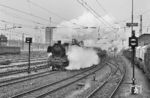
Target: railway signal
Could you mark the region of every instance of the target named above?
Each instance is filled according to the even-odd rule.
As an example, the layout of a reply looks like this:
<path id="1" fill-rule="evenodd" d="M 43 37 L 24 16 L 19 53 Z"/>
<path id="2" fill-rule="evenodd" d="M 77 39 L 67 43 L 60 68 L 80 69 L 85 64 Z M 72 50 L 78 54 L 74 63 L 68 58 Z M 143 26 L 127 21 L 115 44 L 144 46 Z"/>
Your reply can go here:
<path id="1" fill-rule="evenodd" d="M 129 45 L 132 49 L 132 60 L 133 74 L 132 81 L 131 94 L 134 94 L 132 95 L 136 94 L 135 91 L 136 90 L 135 85 L 135 64 L 134 60 L 135 56 L 135 50 L 138 45 L 138 41 L 136 36 L 135 35 L 135 31 L 133 29 L 134 26 L 138 26 L 138 23 L 135 23 L 133 22 L 134 18 L 134 14 L 133 16 L 134 12 L 133 14 L 134 8 L 134 0 L 132 0 L 132 5 L 131 18 L 131 23 L 127 23 L 126 26 L 131 27 L 131 31 L 132 35 L 133 36 L 129 37 Z"/>
<path id="2" fill-rule="evenodd" d="M 32 41 L 32 38 L 30 37 L 26 37 L 26 43 L 30 44 L 29 45 L 29 49 L 28 52 L 29 50 L 28 62 L 28 73 L 30 73 L 30 49 Z"/>
<path id="3" fill-rule="evenodd" d="M 135 35 L 135 31 L 133 29 L 132 31 L 132 35 L 133 36 L 129 37 L 129 45 L 132 49 L 132 63 L 133 71 L 132 84 L 133 86 L 131 88 L 131 92 L 132 94 L 136 94 L 135 91 L 136 90 L 135 85 L 135 60 L 134 62 L 135 54 L 135 50 L 138 45 L 138 39 Z"/>
<path id="4" fill-rule="evenodd" d="M 129 46 L 133 48 L 138 46 L 138 39 L 135 35 L 135 31 L 133 29 L 132 34 L 132 35 L 133 36 L 129 37 Z"/>

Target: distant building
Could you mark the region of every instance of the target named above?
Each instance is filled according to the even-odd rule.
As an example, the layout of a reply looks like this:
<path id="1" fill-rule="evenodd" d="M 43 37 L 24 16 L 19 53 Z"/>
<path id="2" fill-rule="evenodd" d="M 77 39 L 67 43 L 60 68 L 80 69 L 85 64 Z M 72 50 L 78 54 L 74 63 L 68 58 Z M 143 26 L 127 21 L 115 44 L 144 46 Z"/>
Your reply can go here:
<path id="1" fill-rule="evenodd" d="M 45 32 L 45 43 L 51 45 L 52 45 L 53 35 L 53 28 L 51 27 L 46 27 Z"/>
<path id="2" fill-rule="evenodd" d="M 138 37 L 138 44 L 139 46 L 143 46 L 149 44 L 150 44 L 150 34 L 142 34 L 142 35 Z"/>
<path id="3" fill-rule="evenodd" d="M 6 36 L 1 34 L 0 37 L 0 46 L 7 46 L 7 41 L 8 41 Z"/>

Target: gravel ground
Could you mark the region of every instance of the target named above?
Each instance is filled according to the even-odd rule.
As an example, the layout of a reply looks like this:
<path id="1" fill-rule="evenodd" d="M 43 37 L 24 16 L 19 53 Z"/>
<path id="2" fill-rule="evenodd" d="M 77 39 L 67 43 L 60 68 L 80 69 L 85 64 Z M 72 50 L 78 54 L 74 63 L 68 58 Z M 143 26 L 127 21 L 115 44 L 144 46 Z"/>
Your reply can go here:
<path id="1" fill-rule="evenodd" d="M 29 95 L 22 97 L 25 98 L 35 98 L 35 97 L 40 95 L 41 94 L 45 93 L 49 91 L 53 91 L 52 90 L 57 88 L 63 85 L 70 83 L 72 81 L 79 79 L 79 78 L 84 76 L 83 75 L 83 74 L 79 75 L 75 77 L 68 80 L 62 82 L 58 84 L 45 88 L 44 89 L 33 93 Z M 85 73 L 84 74 L 88 74 L 89 72 L 89 71 Z M 94 70 L 90 70 L 90 72 L 92 71 Z M 59 92 L 57 95 L 60 94 Z M 67 74 L 69 74 L 68 72 Z M 55 98 L 54 96 L 53 98 Z M 61 75 L 62 77 L 62 74 Z M 61 90 L 61 92 L 62 92 L 62 91 Z M 51 97 L 50 96 L 50 98 L 51 98 Z"/>
<path id="2" fill-rule="evenodd" d="M 0 60 L 3 59 L 10 59 L 17 58 L 15 59 L 19 58 L 18 59 L 21 57 L 22 58 L 27 58 L 28 56 L 28 52 L 19 54 L 15 54 L 11 55 L 13 54 L 0 55 Z M 33 52 L 32 50 L 31 54 L 31 58 L 38 57 L 46 56 L 48 54 L 45 52 Z"/>
<path id="3" fill-rule="evenodd" d="M 132 69 L 131 64 L 124 56 L 120 57 L 124 60 L 123 61 L 125 64 L 127 70 L 126 70 L 127 72 L 125 76 L 124 83 L 120 85 L 122 86 L 119 87 L 119 90 L 117 91 L 115 96 L 113 97 L 116 98 L 150 98 L 150 86 L 149 82 L 150 83 L 148 79 L 146 77 L 144 73 L 139 69 L 135 67 L 135 71 L 136 85 L 142 86 L 141 87 L 141 91 L 139 91 L 139 93 L 135 95 L 132 95 L 131 92 L 131 88 L 129 88 L 133 85 L 131 85 L 132 81 L 131 78 L 132 80 Z"/>
<path id="4" fill-rule="evenodd" d="M 38 72 L 34 72 L 34 71 L 29 74 L 27 72 L 25 73 L 17 74 L 4 77 L 0 77 L 0 81 L 3 81 L 16 78 L 26 76 L 37 74 L 42 72 L 49 71 L 49 69 L 40 69 L 42 70 L 38 70 Z"/>
<path id="5" fill-rule="evenodd" d="M 13 69 L 15 66 L 15 70 L 17 68 L 23 67 L 28 65 L 28 61 L 26 62 L 21 62 L 13 63 L 9 65 L 2 65 L 0 66 L 1 70 L 0 71 L 2 70 Z M 47 63 L 46 62 L 48 61 L 46 59 L 38 60 L 38 59 L 35 61 L 31 61 L 30 64 L 31 62 L 31 66 L 35 64 Z"/>
<path id="6" fill-rule="evenodd" d="M 101 78 L 97 79 L 97 81 L 92 81 L 91 83 L 91 87 L 86 90 L 86 91 L 81 94 L 74 97 L 75 98 L 86 98 L 87 96 L 88 95 L 97 87 L 101 85 L 102 85 L 102 84 L 106 77 L 107 78 L 108 77 L 110 72 L 111 72 L 110 69 L 104 69 L 101 73 L 103 74 L 101 75 L 97 76 Z M 66 96 L 66 98 L 67 98 L 67 97 Z"/>
<path id="7" fill-rule="evenodd" d="M 109 95 L 110 97 L 110 95 L 116 87 L 118 85 L 119 81 L 121 78 L 121 77 L 117 75 L 117 76 L 114 77 L 110 79 L 108 83 L 105 85 L 104 86 L 104 87 L 97 92 L 92 98 L 108 98 Z"/>
<path id="8" fill-rule="evenodd" d="M 103 71 L 100 71 L 104 74 L 103 75 L 102 74 L 103 78 L 101 78 L 96 81 L 96 82 L 94 81 L 90 82 L 91 87 L 90 85 L 90 87 L 86 89 L 86 87 L 80 88 L 82 89 L 76 89 L 75 86 L 73 90 L 72 88 L 72 92 L 68 94 L 66 95 L 68 96 L 63 97 L 65 96 L 58 97 L 54 96 L 54 97 L 49 97 L 51 98 L 55 98 L 55 97 L 58 98 L 86 98 L 86 96 L 94 90 L 94 89 L 102 84 L 103 80 L 105 80 L 104 78 L 106 78 L 108 75 L 109 74 L 105 72 L 107 72 L 106 69 L 103 73 Z M 117 84 L 120 80 L 121 73 L 119 72 L 121 71 L 117 71 L 116 75 L 109 80 L 111 80 L 109 84 L 105 86 L 103 90 L 98 94 L 99 95 L 92 98 L 99 98 L 101 95 L 101 98 L 106 98 L 108 97 L 108 93 L 109 95 L 112 91 L 113 90 L 114 90 Z M 101 74 L 97 75 L 100 77 Z M 64 95 L 65 95 L 65 94 L 61 94 Z"/>
<path id="9" fill-rule="evenodd" d="M 18 93 L 31 89 L 41 86 L 45 84 L 54 82 L 67 77 L 72 75 L 76 73 L 77 72 L 70 73 L 72 72 L 57 72 L 59 73 L 55 74 L 39 78 L 38 79 L 34 79 L 29 81 L 24 82 L 15 84 L 13 85 L 8 85 L 10 86 L 0 88 L 0 97 L 7 98 Z"/>
<path id="10" fill-rule="evenodd" d="M 108 98 L 109 95 L 110 97 L 110 95 L 114 89 L 115 89 L 119 82 L 122 76 L 122 73 L 119 71 L 117 71 L 117 72 L 109 81 L 103 88 L 104 89 L 102 89 L 95 94 L 96 95 L 91 98 Z M 120 64 L 119 69 L 120 67 L 122 72 L 124 70 L 123 67 L 124 66 L 120 66 L 124 64 L 120 62 L 122 61 L 121 60 L 117 58 L 117 60 L 115 61 L 119 62 L 119 66 Z"/>
<path id="11" fill-rule="evenodd" d="M 0 70 L 3 72 L 0 72 L 0 76 L 1 74 L 0 79 L 0 80 L 4 78 L 10 77 L 13 76 L 11 77 L 15 76 L 19 76 L 18 75 L 23 73 L 14 74 L 9 74 L 9 72 L 12 72 L 20 70 L 24 70 L 28 69 L 28 66 L 23 66 L 25 67 L 17 67 L 5 69 L 5 71 L 3 70 L 4 71 Z M 32 71 L 30 72 L 34 72 L 34 69 L 39 68 L 37 69 L 40 70 L 42 69 L 39 69 L 40 67 L 44 67 L 45 66 L 46 68 L 47 64 L 48 63 L 42 63 L 44 64 L 40 63 L 42 64 L 33 64 L 35 65 L 32 64 L 30 68 L 31 68 Z M 5 75 L 4 77 L 4 73 L 6 73 Z M 26 72 L 22 72 L 24 73 Z M 7 75 L 7 73 L 8 73 L 8 74 Z"/>
<path id="12" fill-rule="evenodd" d="M 59 80 L 68 77 L 78 72 L 78 71 L 71 71 L 69 72 L 68 70 L 67 72 L 59 72 L 58 74 L 53 74 L 54 75 L 46 76 L 46 77 L 38 78 L 38 79 L 31 80 L 26 82 L 18 83 L 18 84 L 11 85 L 6 87 L 2 87 L 2 88 L 0 88 L 0 98 L 2 97 L 2 98 L 7 98 L 11 96 L 16 94 L 31 89 L 44 85 L 45 84 L 51 83 L 55 81 L 57 81 Z M 59 94 L 59 96 L 58 97 L 54 97 L 54 98 L 65 98 L 66 96 L 62 97 L 66 91 L 66 92 L 66 94 L 69 94 L 71 92 L 72 93 L 71 91 L 73 91 L 74 92 L 76 89 L 80 89 L 77 85 L 76 83 L 75 85 L 68 88 L 63 88 L 67 90 L 60 91 L 61 93 L 57 93 L 55 95 L 58 95 Z M 85 83 L 85 81 L 90 80 L 90 78 L 89 79 L 84 79 L 83 81 L 79 81 Z M 95 74 L 99 76 L 96 76 L 97 78 L 101 76 L 101 74 L 100 75 L 99 74 Z M 26 98 L 31 98 L 31 97 L 26 97 Z M 91 76 L 91 79 L 93 76 Z M 64 93 L 62 92 L 65 91 Z M 61 93 L 63 93 L 62 95 Z M 66 92 L 67 91 L 67 92 Z M 51 97 L 50 98 L 51 98 Z"/>
<path id="13" fill-rule="evenodd" d="M 91 75 L 85 79 L 84 79 L 73 84 L 68 87 L 62 89 L 46 97 L 47 98 L 84 98 L 84 97 L 86 93 L 86 92 L 91 91 L 92 87 L 96 85 L 94 84 L 98 84 L 98 82 L 102 81 L 105 77 L 110 71 L 110 67 L 107 66 L 105 67 L 100 71 L 96 72 L 95 75 Z M 96 74 L 96 81 L 93 82 L 93 79 L 95 78 L 93 78 Z M 82 84 L 83 84 L 83 86 L 79 85 Z"/>
<path id="14" fill-rule="evenodd" d="M 28 53 L 22 53 L 24 54 L 12 55 L 0 55 L 0 63 L 4 61 L 8 60 L 11 61 L 11 64 L 16 62 L 20 62 L 24 61 L 22 62 L 26 61 L 27 63 L 28 59 Z M 36 59 L 42 60 L 44 57 L 46 60 L 47 56 L 47 53 L 45 52 L 38 52 L 40 53 L 37 52 L 33 53 L 35 52 L 31 52 L 31 61 L 34 60 L 38 60 Z M 1 63 L 0 66 L 4 66 L 5 65 L 1 65 Z M 10 65 L 10 64 L 9 63 L 9 65 Z"/>

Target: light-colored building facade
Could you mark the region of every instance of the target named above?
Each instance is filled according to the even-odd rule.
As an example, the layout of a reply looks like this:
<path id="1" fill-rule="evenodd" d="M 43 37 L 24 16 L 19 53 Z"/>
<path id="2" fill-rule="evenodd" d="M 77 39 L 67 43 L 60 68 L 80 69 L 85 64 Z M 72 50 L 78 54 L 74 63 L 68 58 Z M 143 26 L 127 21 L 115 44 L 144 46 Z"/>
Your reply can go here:
<path id="1" fill-rule="evenodd" d="M 46 27 L 45 32 L 45 43 L 51 45 L 52 45 L 53 37 L 53 28 L 49 27 Z"/>

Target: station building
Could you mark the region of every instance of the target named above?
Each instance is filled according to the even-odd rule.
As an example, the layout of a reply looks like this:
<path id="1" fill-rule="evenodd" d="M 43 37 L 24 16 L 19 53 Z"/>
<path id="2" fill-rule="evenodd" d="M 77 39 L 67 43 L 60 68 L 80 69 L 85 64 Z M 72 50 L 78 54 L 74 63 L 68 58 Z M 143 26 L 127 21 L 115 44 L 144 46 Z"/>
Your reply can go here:
<path id="1" fill-rule="evenodd" d="M 150 34 L 142 34 L 142 35 L 138 37 L 138 46 L 142 46 L 150 44 Z"/>

